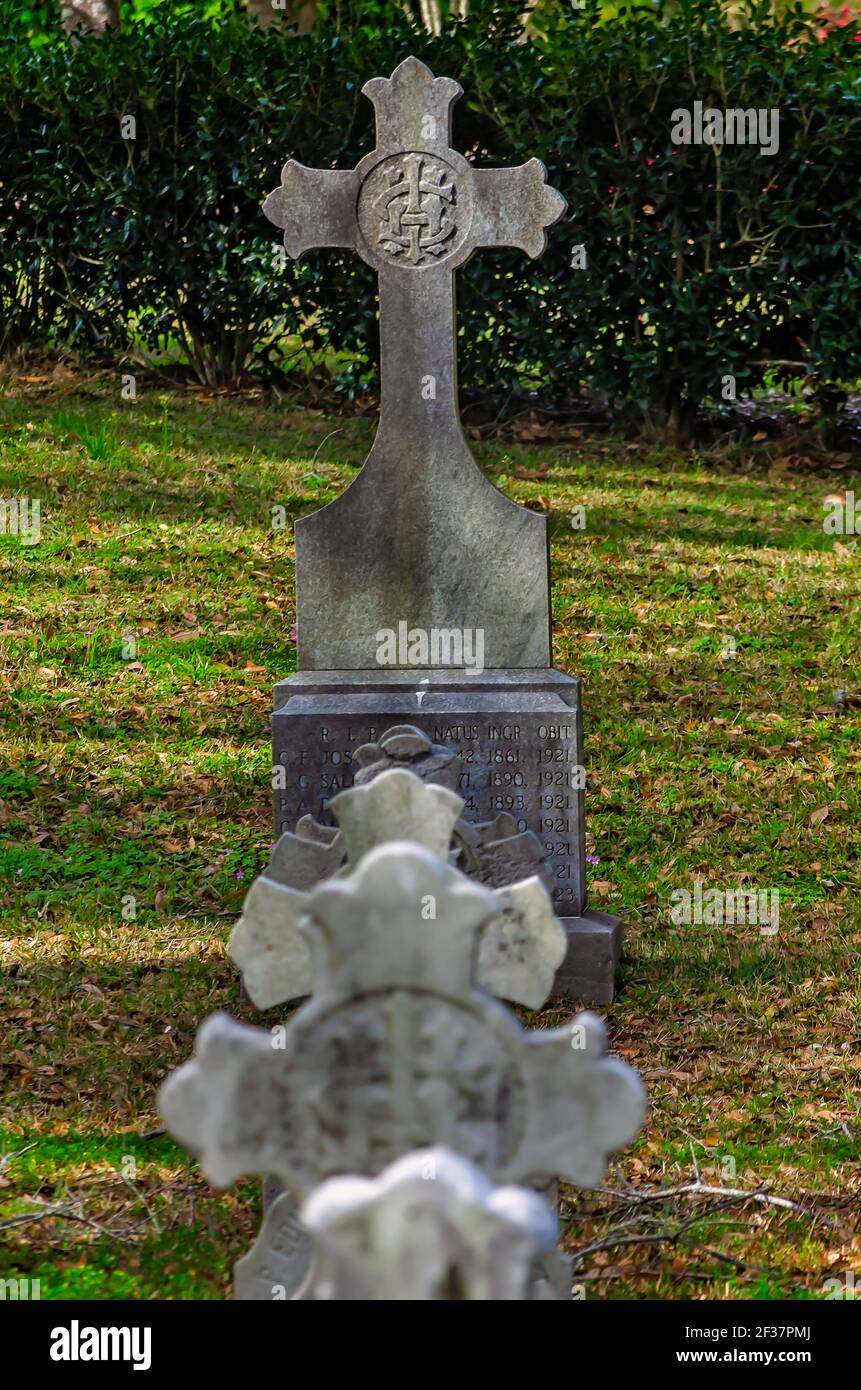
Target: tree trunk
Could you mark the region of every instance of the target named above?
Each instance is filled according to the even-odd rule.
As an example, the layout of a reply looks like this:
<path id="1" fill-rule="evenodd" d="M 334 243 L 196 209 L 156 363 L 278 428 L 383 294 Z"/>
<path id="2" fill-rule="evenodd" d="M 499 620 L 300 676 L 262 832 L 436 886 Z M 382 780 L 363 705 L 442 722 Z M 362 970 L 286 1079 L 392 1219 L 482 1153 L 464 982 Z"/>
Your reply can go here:
<path id="1" fill-rule="evenodd" d="M 120 0 L 61 0 L 61 9 L 62 27 L 67 33 L 79 28 L 101 35 L 107 27 L 119 26 L 119 12 Z"/>

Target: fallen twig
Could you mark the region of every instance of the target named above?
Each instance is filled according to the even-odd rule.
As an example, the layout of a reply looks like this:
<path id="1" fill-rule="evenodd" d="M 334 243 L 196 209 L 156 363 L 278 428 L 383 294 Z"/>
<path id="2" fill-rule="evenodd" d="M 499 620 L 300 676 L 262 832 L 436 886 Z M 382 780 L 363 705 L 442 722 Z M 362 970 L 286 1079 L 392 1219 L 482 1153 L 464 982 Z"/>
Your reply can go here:
<path id="1" fill-rule="evenodd" d="M 750 1190 L 722 1187 L 697 1181 L 672 1188 L 661 1189 L 651 1192 L 640 1192 L 634 1189 L 622 1191 L 604 1187 L 599 1187 L 594 1190 L 628 1204 L 643 1204 L 662 1201 L 683 1195 L 699 1195 L 729 1198 L 735 1200 L 749 1200 L 790 1210 L 800 1211 L 804 1209 L 802 1205 L 787 1198 L 783 1198 L 759 1189 Z"/>
<path id="2" fill-rule="evenodd" d="M 0 1155 L 0 1171 L 17 1158 L 36 1147 L 38 1143 L 34 1142 L 19 1150 L 4 1155 Z"/>
<path id="3" fill-rule="evenodd" d="M 0 1223 L 0 1230 L 55 1218 L 84 1224 L 115 1240 L 128 1244 L 128 1237 L 90 1218 L 65 1208 L 53 1207 L 18 1215 Z"/>

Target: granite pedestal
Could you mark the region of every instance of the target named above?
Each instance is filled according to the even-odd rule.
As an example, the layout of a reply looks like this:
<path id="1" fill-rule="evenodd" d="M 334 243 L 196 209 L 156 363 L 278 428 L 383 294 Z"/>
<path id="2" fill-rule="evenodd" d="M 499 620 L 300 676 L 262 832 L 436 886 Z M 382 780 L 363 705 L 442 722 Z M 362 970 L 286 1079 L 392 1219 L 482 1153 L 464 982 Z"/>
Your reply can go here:
<path id="1" fill-rule="evenodd" d="M 353 785 L 356 749 L 377 739 L 389 726 L 408 723 L 421 729 L 435 742 L 455 749 L 464 764 L 459 789 L 469 821 L 488 821 L 505 811 L 515 818 L 518 830 L 533 830 L 545 850 L 555 908 L 569 935 L 569 951 L 556 979 L 556 993 L 593 1004 L 612 1001 L 622 930 L 620 919 L 586 907 L 582 730 L 579 681 L 552 668 L 497 669 L 475 674 L 466 669 L 303 671 L 276 685 L 273 721 L 273 766 L 284 768 L 274 798 L 276 836 L 294 827 L 301 816 L 310 814 L 325 824 L 333 823 L 327 804 L 337 793 Z"/>

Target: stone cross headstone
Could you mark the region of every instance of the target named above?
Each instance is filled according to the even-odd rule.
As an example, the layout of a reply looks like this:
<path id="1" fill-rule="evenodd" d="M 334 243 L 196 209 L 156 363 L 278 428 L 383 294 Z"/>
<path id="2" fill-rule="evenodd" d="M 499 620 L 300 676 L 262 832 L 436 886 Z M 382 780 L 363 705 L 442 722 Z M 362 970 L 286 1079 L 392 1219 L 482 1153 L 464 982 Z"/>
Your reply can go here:
<path id="1" fill-rule="evenodd" d="M 286 871 L 310 888 L 308 867 L 301 854 L 306 848 L 316 869 L 316 840 L 286 835 L 276 846 L 269 869 L 254 882 L 246 898 L 242 915 L 230 938 L 230 954 L 243 973 L 245 987 L 251 1000 L 260 1008 L 270 1008 L 307 995 L 313 992 L 315 971 L 311 946 L 302 924 L 310 903 L 307 891 L 298 890 L 280 876 Z M 554 912 L 547 890 L 537 877 L 533 876 L 496 890 L 480 935 L 477 962 L 477 980 L 489 993 L 538 1009 L 547 998 L 566 949 L 565 933 Z M 406 839 L 446 856 L 463 801 L 445 787 L 425 783 L 408 771 L 392 767 L 371 782 L 341 793 L 331 805 L 340 825 L 347 870 L 373 847 L 394 839 Z M 290 853 L 278 855 L 284 839 L 290 839 Z M 425 911 L 432 922 L 430 903 Z"/>
<path id="2" fill-rule="evenodd" d="M 536 1258 L 555 1249 L 558 1224 L 547 1202 L 535 1192 L 519 1187 L 494 1187 L 474 1164 L 443 1147 L 413 1152 L 394 1162 L 376 1179 L 351 1176 L 328 1180 L 304 1202 L 301 1216 L 313 1239 L 313 1266 L 306 1285 L 296 1296 L 300 1300 L 421 1301 L 513 1301 L 534 1297 Z"/>
<path id="3" fill-rule="evenodd" d="M 280 1188 L 264 1212 L 262 1227 L 252 1247 L 234 1266 L 234 1296 L 237 1301 L 268 1301 L 301 1300 L 324 1296 L 318 1272 L 321 1262 L 320 1243 L 309 1228 L 319 1212 L 317 1195 L 326 1193 L 325 1211 L 336 1202 L 347 1204 L 366 1179 L 347 1175 L 327 1180 L 300 1205 Z M 528 1292 L 507 1295 L 548 1302 L 571 1298 L 571 1259 L 555 1246 L 556 1184 L 539 1193 L 520 1187 L 493 1188 L 475 1166 L 445 1148 L 416 1152 L 390 1166 L 381 1177 L 410 1170 L 420 1158 L 423 1178 L 428 1178 L 426 1155 L 447 1155 L 442 1175 L 449 1189 L 452 1177 L 461 1188 L 461 1176 L 490 1196 L 481 1203 L 490 1207 L 494 1196 L 515 1202 L 525 1211 L 521 1236 L 531 1236 L 531 1264 L 526 1266 L 527 1250 L 520 1246 L 520 1254 L 510 1246 L 504 1251 L 504 1267 L 497 1271 L 510 1290 L 528 1280 Z M 467 1210 L 452 1211 L 447 1189 L 425 1197 L 420 1206 L 426 1216 L 439 1219 L 416 1253 L 425 1254 L 425 1272 L 446 1238 L 457 1233 L 458 1247 L 472 1265 L 483 1261 L 486 1226 L 474 1222 Z M 371 1291 L 377 1277 L 392 1283 L 393 1270 L 373 1269 L 363 1261 L 361 1275 L 367 1291 L 361 1297 L 380 1297 Z M 369 1251 L 368 1228 L 361 1222 L 344 1235 L 357 1235 L 364 1251 L 375 1259 L 378 1252 Z M 409 1239 L 409 1232 L 377 1223 L 377 1232 L 387 1231 L 402 1247 Z M 438 1297 L 424 1285 L 424 1292 L 413 1292 L 409 1297 Z M 380 1190 L 381 1203 L 389 1206 L 387 1186 Z M 405 1270 L 398 1276 L 398 1287 L 407 1287 Z M 339 1290 L 325 1296 L 342 1298 Z"/>
<path id="4" fill-rule="evenodd" d="M 485 661 L 489 667 L 549 666 L 550 638 L 545 522 L 534 513 L 514 505 L 485 478 L 471 456 L 459 419 L 455 360 L 454 273 L 478 248 L 516 246 L 535 258 L 545 249 L 545 229 L 563 215 L 565 200 L 545 184 L 545 167 L 536 159 L 517 168 L 478 170 L 451 147 L 451 107 L 462 91 L 456 81 L 434 77 L 422 63 L 408 57 L 389 78 L 374 78 L 363 87 L 376 113 L 376 147 L 353 171 L 309 169 L 291 160 L 283 168 L 281 186 L 266 200 L 265 213 L 284 233 L 285 250 L 294 258 L 315 247 L 350 247 L 377 271 L 379 284 L 381 391 L 380 423 L 374 445 L 356 483 L 333 505 L 304 520 L 296 530 L 298 641 L 301 666 L 322 671 L 372 667 L 381 628 L 397 632 L 402 621 L 428 628 L 471 628 L 485 633 Z"/>
<path id="5" fill-rule="evenodd" d="M 601 1180 L 609 1153 L 628 1142 L 641 1126 L 644 1090 L 634 1070 L 606 1053 L 605 1027 L 595 1015 L 580 1014 L 566 1027 L 527 1033 L 505 1007 L 473 984 L 477 932 L 495 906 L 493 891 L 466 879 L 438 855 L 421 846 L 393 842 L 370 850 L 351 875 L 321 883 L 310 896 L 306 923 L 318 961 L 315 996 L 272 1034 L 215 1015 L 198 1032 L 194 1058 L 166 1080 L 160 1095 L 161 1114 L 170 1133 L 199 1157 L 206 1177 L 220 1187 L 253 1173 L 276 1177 L 294 1200 L 303 1200 L 326 1179 L 348 1175 L 376 1177 L 392 1162 L 415 1149 L 443 1145 L 476 1165 L 493 1184 L 534 1184 L 559 1177 L 588 1188 Z M 433 902 L 436 916 L 429 921 L 424 908 Z"/>
<path id="6" fill-rule="evenodd" d="M 503 811 L 545 843 L 556 908 L 566 925 L 570 945 L 556 985 L 570 995 L 600 1002 L 611 998 L 621 936 L 620 920 L 592 910 L 586 904 L 580 696 L 578 682 L 551 667 L 547 518 L 515 504 L 489 482 L 472 457 L 458 416 L 454 273 L 476 250 L 507 245 L 536 258 L 565 204 L 536 158 L 514 168 L 480 170 L 452 148 L 451 113 L 462 88 L 409 57 L 387 78 L 375 77 L 362 88 L 376 114 L 376 146 L 353 170 L 317 170 L 289 161 L 264 207 L 294 258 L 315 247 L 349 247 L 378 272 L 380 312 L 381 400 L 378 434 L 359 476 L 338 499 L 296 525 L 298 673 L 276 687 L 273 740 L 276 831 L 291 830 L 306 814 L 325 822 L 331 797 L 352 784 L 356 753 L 394 723 L 417 725 L 437 744 L 455 745 L 464 765 L 460 786 L 468 818 L 487 822 Z"/>

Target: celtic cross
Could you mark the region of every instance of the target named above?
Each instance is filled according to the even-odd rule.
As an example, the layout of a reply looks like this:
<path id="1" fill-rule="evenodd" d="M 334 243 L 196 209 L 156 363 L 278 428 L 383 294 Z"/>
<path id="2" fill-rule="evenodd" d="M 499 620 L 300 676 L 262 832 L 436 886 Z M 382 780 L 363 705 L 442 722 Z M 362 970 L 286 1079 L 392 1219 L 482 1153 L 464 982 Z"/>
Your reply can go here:
<path id="1" fill-rule="evenodd" d="M 477 1166 L 492 1183 L 532 1184 L 560 1177 L 592 1187 L 603 1177 L 608 1154 L 633 1138 L 642 1120 L 645 1093 L 633 1068 L 607 1054 L 602 1020 L 583 1012 L 565 1027 L 526 1032 L 504 1006 L 481 988 L 478 978 L 477 936 L 499 906 L 494 892 L 459 873 L 441 854 L 419 844 L 389 841 L 369 850 L 350 874 L 320 883 L 306 899 L 302 925 L 316 960 L 314 997 L 271 1034 L 216 1014 L 198 1032 L 194 1057 L 164 1082 L 159 1105 L 169 1131 L 200 1157 L 206 1177 L 221 1187 L 256 1172 L 276 1178 L 286 1189 L 271 1206 L 258 1243 L 237 1268 L 237 1297 L 253 1297 L 266 1282 L 298 1285 L 308 1265 L 307 1236 L 295 1219 L 296 1204 L 329 1178 L 349 1175 L 372 1177 L 412 1150 L 442 1144 Z M 390 771 L 359 791 L 389 799 L 401 771 Z M 275 936 L 259 944 L 275 964 L 280 950 Z M 355 839 L 360 808 L 354 805 L 350 836 Z"/>
<path id="2" fill-rule="evenodd" d="M 164 1082 L 160 1109 L 170 1132 L 200 1157 L 205 1174 L 218 1186 L 255 1173 L 273 1175 L 300 1198 L 327 1178 L 349 1173 L 372 1176 L 413 1148 L 443 1143 L 477 1164 L 493 1182 L 524 1182 L 560 1177 L 590 1187 L 603 1177 L 608 1154 L 633 1138 L 642 1120 L 645 1093 L 635 1071 L 607 1053 L 602 1020 L 585 1012 L 564 1027 L 526 1032 L 504 1006 L 475 985 L 477 932 L 498 906 L 493 892 L 469 880 L 424 846 L 394 841 L 371 849 L 350 876 L 325 881 L 310 896 L 305 924 L 318 962 L 314 999 L 292 1015 L 278 1037 L 215 1014 L 199 1030 L 194 1058 Z"/>
<path id="3" fill-rule="evenodd" d="M 296 524 L 296 560 L 300 666 L 309 669 L 366 669 L 374 666 L 378 629 L 397 630 L 399 624 L 484 631 L 486 667 L 545 667 L 550 660 L 546 519 L 513 503 L 490 484 L 472 459 L 459 419 L 456 376 L 454 272 L 479 248 L 508 246 L 537 258 L 545 248 L 545 229 L 563 215 L 565 200 L 546 184 L 545 167 L 535 158 L 516 168 L 478 170 L 451 147 L 451 107 L 463 90 L 452 79 L 436 78 L 418 59 L 406 58 L 389 78 L 373 78 L 363 88 L 376 113 L 376 148 L 350 171 L 309 169 L 291 159 L 283 168 L 281 186 L 268 196 L 264 211 L 284 231 L 285 250 L 294 258 L 317 246 L 354 249 L 379 276 L 381 388 L 380 422 L 374 445 L 359 477 L 335 503 Z"/>

